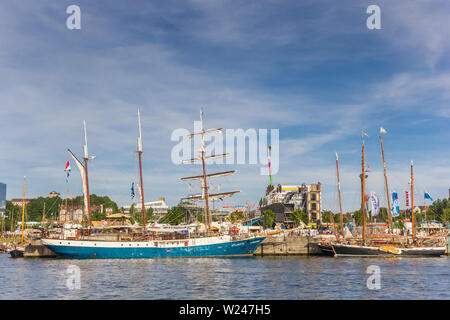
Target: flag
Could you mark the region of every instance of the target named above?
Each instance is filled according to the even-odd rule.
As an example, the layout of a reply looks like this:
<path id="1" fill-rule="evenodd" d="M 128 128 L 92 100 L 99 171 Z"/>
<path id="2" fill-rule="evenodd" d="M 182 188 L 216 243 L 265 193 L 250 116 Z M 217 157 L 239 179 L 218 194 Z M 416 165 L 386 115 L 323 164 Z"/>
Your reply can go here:
<path id="1" fill-rule="evenodd" d="M 393 218 L 394 217 L 399 216 L 400 211 L 399 206 L 399 200 L 397 192 L 392 192 L 392 206 L 391 210 Z"/>
<path id="2" fill-rule="evenodd" d="M 132 182 L 131 191 L 131 197 L 133 200 L 135 196 L 134 183 L 134 182 Z"/>
<path id="3" fill-rule="evenodd" d="M 409 191 L 405 191 L 405 206 L 408 207 L 409 207 Z"/>
<path id="4" fill-rule="evenodd" d="M 68 183 L 69 178 L 71 169 L 70 166 L 70 164 L 68 160 L 67 162 L 64 170 L 66 173 L 66 183 Z"/>
<path id="5" fill-rule="evenodd" d="M 380 133 L 386 134 L 388 132 L 382 127 L 380 127 Z"/>
<path id="6" fill-rule="evenodd" d="M 424 195 L 424 199 L 430 199 L 432 201 L 434 200 L 432 198 L 427 191 L 426 193 L 425 191 Z"/>
<path id="7" fill-rule="evenodd" d="M 364 137 L 364 135 L 368 137 L 368 134 L 366 132 L 362 131 L 361 132 L 361 133 Z"/>
<path id="8" fill-rule="evenodd" d="M 371 194 L 370 201 L 371 199 L 371 206 L 372 216 L 376 216 L 378 215 L 380 210 L 379 199 L 376 193 L 372 191 Z"/>

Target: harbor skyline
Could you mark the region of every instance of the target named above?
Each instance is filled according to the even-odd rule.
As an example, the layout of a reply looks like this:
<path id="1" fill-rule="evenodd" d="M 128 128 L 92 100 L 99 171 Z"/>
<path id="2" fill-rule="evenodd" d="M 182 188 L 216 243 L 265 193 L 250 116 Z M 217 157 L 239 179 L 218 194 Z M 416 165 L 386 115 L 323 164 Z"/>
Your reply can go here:
<path id="1" fill-rule="evenodd" d="M 383 137 L 390 187 L 401 195 L 409 188 L 409 162 L 415 160 L 416 204 L 421 206 L 425 190 L 435 199 L 448 197 L 450 170 L 448 121 L 450 117 L 448 103 L 450 80 L 445 10 L 436 9 L 449 7 L 448 2 L 421 3 L 414 0 L 405 12 L 401 5 L 404 1 L 393 3 L 378 1 L 382 10 L 382 30 L 368 30 L 365 24 L 368 1 L 354 5 L 349 1 L 333 5 L 323 1 L 248 4 L 242 0 L 235 3 L 169 2 L 156 5 L 139 0 L 132 9 L 124 2 L 92 3 L 80 0 L 82 23 L 80 30 L 67 30 L 65 23 L 67 2 L 42 1 L 38 3 L 10 3 L 1 5 L 1 57 L 0 125 L 6 138 L 0 140 L 2 176 L 0 180 L 8 185 L 8 199 L 21 197 L 23 176 L 27 176 L 29 199 L 55 190 L 67 197 L 66 187 L 75 195 L 82 194 L 81 182 L 74 164 L 68 185 L 64 171 L 68 147 L 81 157 L 82 121 L 87 121 L 90 153 L 98 157 L 89 164 L 91 193 L 108 195 L 121 206 L 131 204 L 129 189 L 137 177 L 136 130 L 136 110 L 141 109 L 144 146 L 143 169 L 147 202 L 163 196 L 172 207 L 187 191 L 187 185 L 178 179 L 187 172 L 195 173 L 199 168 L 173 164 L 169 155 L 177 142 L 169 140 L 173 131 L 180 128 L 193 130 L 197 109 L 204 107 L 206 128 L 280 129 L 279 172 L 273 177 L 274 183 L 286 185 L 322 183 L 323 208 L 338 211 L 335 171 L 335 151 L 339 154 L 343 205 L 346 212 L 360 207 L 359 154 L 361 129 L 370 134 L 366 139 L 367 162 L 370 166 L 368 189 L 379 194 L 382 207 L 386 207 L 378 136 L 380 125 L 388 131 Z M 257 203 L 264 193 L 270 177 L 260 175 L 261 165 L 236 165 L 237 173 L 232 180 L 220 179 L 222 189 L 241 189 L 235 201 Z"/>

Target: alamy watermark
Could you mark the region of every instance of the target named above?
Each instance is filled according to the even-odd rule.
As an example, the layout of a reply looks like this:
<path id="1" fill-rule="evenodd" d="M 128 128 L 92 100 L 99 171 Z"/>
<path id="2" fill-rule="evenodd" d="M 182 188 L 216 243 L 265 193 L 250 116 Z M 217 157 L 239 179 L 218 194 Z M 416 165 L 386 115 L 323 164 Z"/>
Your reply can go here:
<path id="1" fill-rule="evenodd" d="M 381 288 L 381 270 L 379 266 L 375 265 L 369 265 L 366 271 L 366 274 L 371 274 L 368 278 L 366 282 L 367 288 L 370 290 L 380 290 Z"/>
<path id="2" fill-rule="evenodd" d="M 272 176 L 277 174 L 279 169 L 279 129 L 258 129 L 250 128 L 246 130 L 242 129 L 224 129 L 220 133 L 204 136 L 206 155 L 217 155 L 227 153 L 228 157 L 211 160 L 211 163 L 220 164 L 243 164 L 258 165 L 262 166 L 260 169 L 260 175 L 269 175 L 269 155 Z M 201 135 L 195 135 L 192 139 L 188 137 L 190 133 L 188 129 L 178 128 L 172 132 L 171 141 L 179 142 L 172 148 L 171 155 L 172 162 L 177 165 L 181 164 L 183 160 L 194 158 L 198 156 L 198 151 L 201 146 Z M 201 121 L 194 121 L 194 133 L 201 132 Z M 268 151 L 270 146 L 270 152 Z"/>
<path id="3" fill-rule="evenodd" d="M 77 290 L 81 289 L 81 272 L 80 267 L 79 267 L 75 265 L 69 265 L 65 273 L 67 276 L 66 283 L 66 287 L 70 290 Z"/>

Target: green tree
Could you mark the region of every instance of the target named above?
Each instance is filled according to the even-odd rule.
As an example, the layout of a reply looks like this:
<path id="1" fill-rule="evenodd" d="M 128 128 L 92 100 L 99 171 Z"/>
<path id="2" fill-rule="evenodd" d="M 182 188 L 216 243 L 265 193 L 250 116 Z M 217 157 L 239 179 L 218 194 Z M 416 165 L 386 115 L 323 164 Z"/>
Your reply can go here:
<path id="1" fill-rule="evenodd" d="M 139 225 L 143 225 L 143 218 L 142 211 L 136 211 L 135 209 L 132 215 L 130 209 L 130 214 L 133 219 L 133 222 L 131 223 L 137 222 L 138 222 Z M 148 223 L 152 220 L 153 212 L 153 208 L 149 207 L 151 208 L 146 209 L 146 212 L 145 217 L 146 223 Z M 131 222 L 131 218 L 130 221 Z"/>
<path id="2" fill-rule="evenodd" d="M 264 210 L 263 213 L 263 221 L 266 229 L 267 228 L 272 228 L 273 224 L 274 223 L 276 219 L 276 215 L 275 214 L 272 210 Z"/>
<path id="3" fill-rule="evenodd" d="M 169 224 L 173 225 L 177 225 L 183 222 L 185 218 L 185 213 L 178 206 L 170 208 L 167 213 L 161 218 L 160 218 L 158 222 L 161 223 Z"/>
<path id="4" fill-rule="evenodd" d="M 308 215 L 303 211 L 299 209 L 298 209 L 296 210 L 295 210 L 291 213 L 290 218 L 298 224 L 296 225 L 299 225 L 301 221 L 306 224 L 308 224 Z"/>
<path id="5" fill-rule="evenodd" d="M 237 221 L 242 221 L 244 218 L 244 213 L 240 211 L 235 211 L 231 213 L 229 218 L 230 222 L 235 223 Z"/>

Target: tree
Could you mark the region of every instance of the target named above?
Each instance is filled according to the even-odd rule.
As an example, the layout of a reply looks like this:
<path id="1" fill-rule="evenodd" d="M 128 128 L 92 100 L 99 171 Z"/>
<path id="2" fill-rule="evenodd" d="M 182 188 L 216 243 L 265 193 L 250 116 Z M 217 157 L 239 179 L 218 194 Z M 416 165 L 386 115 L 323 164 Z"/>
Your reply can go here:
<path id="1" fill-rule="evenodd" d="M 183 210 L 176 206 L 168 210 L 167 214 L 166 214 L 160 219 L 159 220 L 160 223 L 165 223 L 173 225 L 177 225 L 184 221 L 185 217 Z"/>
<path id="2" fill-rule="evenodd" d="M 296 210 L 295 210 L 291 213 L 290 218 L 293 220 L 299 225 L 301 221 L 305 223 L 306 224 L 308 224 L 308 215 L 303 211 L 299 209 L 298 209 Z"/>
<path id="3" fill-rule="evenodd" d="M 231 213 L 229 218 L 230 222 L 235 223 L 237 221 L 242 221 L 244 218 L 244 213 L 241 211 L 235 211 Z"/>
<path id="4" fill-rule="evenodd" d="M 131 208 L 130 210 L 130 214 L 133 219 L 131 223 L 138 222 L 139 225 L 143 225 L 143 218 L 142 211 L 136 211 L 133 209 L 134 211 L 132 215 L 131 212 Z M 145 214 L 146 223 L 150 222 L 153 215 L 153 208 L 149 207 L 151 208 L 146 209 Z"/>
<path id="5" fill-rule="evenodd" d="M 265 227 L 266 228 L 272 228 L 273 225 L 276 219 L 276 217 L 275 213 L 271 210 L 264 210 L 263 213 L 263 219 Z"/>

